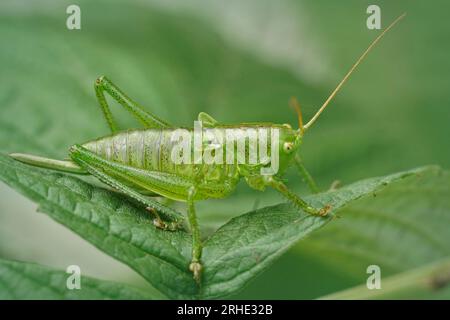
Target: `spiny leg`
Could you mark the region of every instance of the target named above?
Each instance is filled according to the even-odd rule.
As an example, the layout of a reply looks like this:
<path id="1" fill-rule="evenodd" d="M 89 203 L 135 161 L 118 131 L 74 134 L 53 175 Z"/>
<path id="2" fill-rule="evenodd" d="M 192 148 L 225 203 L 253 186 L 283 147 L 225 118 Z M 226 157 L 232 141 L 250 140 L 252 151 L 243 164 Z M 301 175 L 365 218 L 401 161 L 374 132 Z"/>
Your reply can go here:
<path id="1" fill-rule="evenodd" d="M 118 179 L 125 185 L 132 185 L 132 189 L 139 194 L 143 196 L 152 193 L 164 197 L 186 201 L 187 195 L 187 191 L 195 182 L 191 179 L 172 173 L 150 170 L 143 170 L 121 163 L 109 160 L 102 157 L 80 145 L 75 145 L 70 148 L 70 154 L 76 163 L 78 158 L 82 158 L 92 164 L 103 172 Z M 161 203 L 154 201 L 155 205 L 155 209 L 165 212 L 168 208 Z M 175 218 L 184 218 L 181 214 L 177 213 Z M 168 216 L 174 213 L 169 211 Z"/>
<path id="2" fill-rule="evenodd" d="M 188 218 L 192 235 L 192 260 L 189 268 L 193 275 L 196 282 L 200 283 L 202 267 L 200 261 L 202 250 L 202 246 L 200 236 L 200 232 L 197 220 L 194 202 L 194 198 L 196 190 L 195 187 L 191 187 L 188 192 L 188 197 L 187 201 L 188 207 Z"/>
<path id="3" fill-rule="evenodd" d="M 308 171 L 305 167 L 301 158 L 298 154 L 295 157 L 295 163 L 298 170 L 303 179 L 307 184 L 312 193 L 319 193 L 320 190 L 312 177 Z"/>
<path id="4" fill-rule="evenodd" d="M 182 215 L 171 208 L 167 207 L 156 201 L 148 198 L 142 195 L 138 192 L 129 187 L 116 178 L 107 173 L 101 169 L 105 166 L 104 162 L 107 160 L 102 159 L 97 155 L 86 149 L 80 146 L 76 145 L 70 148 L 70 154 L 73 160 L 77 163 L 84 169 L 104 183 L 118 190 L 124 194 L 144 204 L 149 211 L 155 214 L 156 218 L 153 222 L 155 226 L 163 229 L 176 230 L 183 217 Z M 162 213 L 166 216 L 176 221 L 166 222 L 161 219 L 158 212 Z M 111 171 L 114 171 L 110 168 L 107 168 Z"/>
<path id="5" fill-rule="evenodd" d="M 104 93 L 105 91 L 115 100 L 138 119 L 146 128 L 166 128 L 171 126 L 169 124 L 148 112 L 131 99 L 125 94 L 115 85 L 103 75 L 96 80 L 94 85 L 97 97 L 105 117 L 112 132 L 113 133 L 117 132 L 118 128 L 107 102 Z"/>
<path id="6" fill-rule="evenodd" d="M 153 223 L 155 226 L 161 229 L 175 231 L 178 227 L 178 221 L 173 221 L 169 222 L 163 221 L 155 208 L 154 203 L 149 203 L 148 199 L 142 197 L 131 189 L 121 183 L 110 176 L 91 166 L 87 170 L 93 175 L 106 184 L 133 198 L 146 205 L 146 209 L 155 216 Z"/>
<path id="7" fill-rule="evenodd" d="M 114 177 L 123 184 L 128 185 L 132 184 L 134 192 L 142 196 L 149 191 L 164 197 L 186 201 L 187 195 L 187 190 L 194 184 L 192 180 L 185 177 L 170 173 L 158 171 L 146 170 L 138 169 L 128 165 L 106 159 L 80 145 L 75 145 L 70 148 L 70 154 L 75 162 L 80 162 L 77 159 L 81 158 L 94 166 L 98 169 L 110 176 Z M 172 209 L 165 206 L 159 202 L 153 201 L 153 206 L 155 209 L 171 218 L 183 219 L 183 216 Z"/>
<path id="8" fill-rule="evenodd" d="M 315 208 L 310 205 L 309 204 L 287 188 L 287 186 L 282 182 L 272 177 L 268 178 L 268 185 L 269 185 L 284 195 L 288 199 L 298 206 L 306 212 L 313 215 L 326 216 L 330 210 L 332 206 L 327 205 L 320 209 Z"/>

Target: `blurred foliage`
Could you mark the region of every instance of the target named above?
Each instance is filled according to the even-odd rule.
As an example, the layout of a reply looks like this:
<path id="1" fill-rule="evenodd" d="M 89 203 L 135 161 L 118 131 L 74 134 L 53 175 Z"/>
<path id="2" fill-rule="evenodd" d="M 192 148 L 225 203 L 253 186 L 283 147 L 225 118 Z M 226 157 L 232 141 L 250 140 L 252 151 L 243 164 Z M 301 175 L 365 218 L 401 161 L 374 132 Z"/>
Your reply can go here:
<path id="1" fill-rule="evenodd" d="M 30 263 L 13 262 L 0 259 L 0 299 L 85 299 L 151 299 L 155 297 L 142 290 L 122 284 L 98 280 L 87 277 L 82 277 L 82 285 L 80 282 L 80 290 L 67 290 L 66 283 L 68 277 L 68 273 Z"/>
<path id="2" fill-rule="evenodd" d="M 0 35 L 3 44 L 0 48 L 0 150 L 31 153 L 62 158 L 71 144 L 107 134 L 107 127 L 95 100 L 93 82 L 98 75 L 106 74 L 133 98 L 161 117 L 176 125 L 190 126 L 199 111 L 206 111 L 222 122 L 267 121 L 295 124 L 295 116 L 286 104 L 290 96 L 299 96 L 306 118 L 310 117 L 377 32 L 365 28 L 367 1 L 348 1 L 339 4 L 328 1 L 193 1 L 78 1 L 82 11 L 82 31 L 69 31 L 65 27 L 67 1 L 7 1 L 0 3 Z M 305 138 L 303 156 L 307 165 L 324 189 L 336 178 L 345 183 L 371 176 L 381 175 L 427 164 L 437 164 L 448 168 L 450 153 L 448 146 L 450 107 L 448 54 L 450 45 L 447 40 L 450 27 L 446 21 L 447 1 L 434 2 L 432 7 L 424 1 L 379 1 L 384 27 L 405 10 L 408 15 L 375 49 L 345 86 L 327 111 Z M 413 252 L 412 244 L 397 247 L 399 232 L 391 220 L 366 215 L 362 201 L 359 209 L 320 231 L 294 248 L 267 272 L 236 297 L 257 298 L 313 298 L 365 282 L 367 264 L 378 264 L 381 256 Z M 200 203 L 200 223 L 208 230 L 213 230 L 236 214 L 251 210 L 255 205 L 262 206 L 281 202 L 274 192 L 258 193 L 242 185 L 230 199 Z M 430 262 L 440 256 L 423 245 L 423 256 L 412 254 L 411 261 L 383 265 L 388 275 Z M 419 197 L 423 192 L 417 190 L 418 203 L 410 205 L 421 210 L 423 220 L 434 206 L 431 200 L 436 194 L 449 195 L 443 186 L 421 203 Z M 297 192 L 306 192 L 297 176 L 290 174 L 287 179 Z M 132 119 L 116 107 L 124 128 L 137 126 Z M 0 252 L 8 252 L 14 259 L 14 241 L 2 241 Z M 356 230 L 367 230 L 371 243 L 358 241 L 363 234 Z M 391 238 L 379 233 L 382 228 L 393 229 Z M 5 211 L 9 202 L 19 199 L 2 199 L 1 208 Z M 405 210 L 396 203 L 391 216 Z M 438 234 L 445 236 L 445 227 Z M 363 255 L 364 250 L 375 254 Z M 42 230 L 35 230 L 37 238 Z M 397 250 L 385 252 L 389 247 Z"/>
<path id="3" fill-rule="evenodd" d="M 433 263 L 382 279 L 382 290 L 368 290 L 366 284 L 345 290 L 337 293 L 322 297 L 322 299 L 330 299 L 334 300 L 339 299 L 413 299 L 449 299 L 450 293 L 450 287 L 448 283 L 450 279 L 450 271 L 449 258 Z"/>

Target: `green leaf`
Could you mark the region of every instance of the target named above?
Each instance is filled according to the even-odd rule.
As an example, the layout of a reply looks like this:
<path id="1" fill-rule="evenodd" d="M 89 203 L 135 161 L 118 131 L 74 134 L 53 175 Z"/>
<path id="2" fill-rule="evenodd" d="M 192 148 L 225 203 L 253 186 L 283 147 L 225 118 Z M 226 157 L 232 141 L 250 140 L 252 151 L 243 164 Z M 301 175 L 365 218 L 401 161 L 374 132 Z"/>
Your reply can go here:
<path id="1" fill-rule="evenodd" d="M 415 179 L 410 179 L 407 183 L 395 184 L 376 194 L 376 198 L 368 198 L 350 205 L 342 211 L 343 219 L 307 239 L 299 248 L 298 253 L 306 254 L 313 259 L 319 259 L 337 272 L 351 276 L 354 284 L 365 282 L 367 275 L 365 271 L 368 265 L 376 264 L 380 267 L 384 276 L 388 276 L 418 268 L 450 256 L 450 235 L 448 231 L 450 220 L 450 172 L 433 169 Z"/>
<path id="2" fill-rule="evenodd" d="M 81 275 L 80 284 L 80 289 L 68 290 L 66 283 L 70 274 L 63 271 L 57 270 L 32 263 L 25 263 L 0 259 L 0 299 L 152 299 L 151 295 L 141 289 L 118 283 L 100 280 Z"/>
<path id="3" fill-rule="evenodd" d="M 152 224 L 152 217 L 145 209 L 134 204 L 127 198 L 114 192 L 93 186 L 77 178 L 70 176 L 38 169 L 20 164 L 7 156 L 0 155 L 1 179 L 33 200 L 39 203 L 39 211 L 47 213 L 50 217 L 74 231 L 106 253 L 127 264 L 148 280 L 158 289 L 169 297 L 176 298 L 195 296 L 197 292 L 197 288 L 188 269 L 190 258 L 190 236 L 183 232 L 166 232 L 155 228 Z"/>
<path id="4" fill-rule="evenodd" d="M 183 231 L 171 232 L 159 230 L 153 226 L 147 212 L 122 195 L 93 186 L 77 178 L 24 165 L 2 155 L 0 159 L 1 168 L 0 178 L 7 183 L 40 204 L 38 209 L 77 233 L 106 253 L 127 264 L 149 281 L 152 285 L 171 298 L 215 298 L 228 295 L 240 289 L 253 277 L 269 266 L 271 262 L 298 240 L 327 223 L 333 218 L 314 217 L 300 213 L 295 209 L 283 204 L 258 210 L 233 219 L 221 228 L 206 241 L 202 260 L 205 268 L 204 280 L 199 292 L 188 269 L 191 247 L 189 234 Z M 391 182 L 424 172 L 428 169 L 419 169 L 384 177 L 365 180 L 335 191 L 312 196 L 306 199 L 316 206 L 332 204 L 334 213 L 348 203 L 382 188 Z"/>
<path id="5" fill-rule="evenodd" d="M 431 168 L 422 173 L 387 186 L 381 191 L 359 200 L 350 203 L 338 213 L 342 217 L 302 241 L 289 253 L 289 257 L 252 284 L 239 298 L 257 297 L 262 298 L 315 298 L 361 284 L 365 284 L 369 276 L 366 272 L 369 265 L 377 265 L 381 268 L 382 279 L 422 267 L 434 262 L 450 257 L 450 235 L 448 231 L 450 220 L 450 173 L 431 166 Z M 300 293 L 282 293 L 282 288 L 294 283 L 298 286 Z M 268 278 L 275 283 L 270 286 L 264 285 Z M 291 273 L 288 279 L 283 273 L 283 269 Z M 340 278 L 340 282 L 333 282 L 333 278 Z M 269 292 L 270 287 L 276 294 Z M 299 262 L 293 262 L 295 258 Z"/>
<path id="6" fill-rule="evenodd" d="M 241 288 L 252 278 L 268 267 L 271 263 L 291 246 L 301 239 L 317 230 L 335 218 L 333 215 L 328 218 L 315 217 L 305 213 L 299 214 L 298 210 L 287 204 L 280 204 L 251 212 L 233 219 L 214 233 L 206 243 L 203 256 L 204 261 L 209 263 L 205 270 L 207 287 L 205 285 L 204 296 L 210 298 L 216 298 Z M 332 205 L 332 213 L 338 212 L 344 207 L 365 196 L 378 192 L 389 184 L 410 177 L 416 177 L 423 174 L 427 174 L 435 169 L 427 167 L 395 174 L 384 177 L 380 177 L 363 180 L 334 191 L 309 196 L 304 199 L 318 208 L 328 204 Z"/>
<path id="7" fill-rule="evenodd" d="M 211 2 L 195 5 L 195 1 L 179 1 L 173 6 L 157 6 L 139 1 L 77 1 L 82 10 L 82 30 L 70 31 L 65 28 L 65 5 L 38 1 L 32 6 L 25 0 L 0 2 L 0 35 L 5 45 L 0 48 L 0 150 L 12 152 L 29 152 L 56 158 L 65 157 L 68 146 L 107 134 L 107 127 L 95 100 L 92 84 L 97 76 L 106 74 L 134 99 L 162 118 L 176 125 L 191 125 L 199 111 L 206 111 L 221 122 L 230 123 L 253 121 L 295 122 L 287 106 L 288 97 L 297 95 L 308 120 L 377 31 L 365 29 L 362 13 L 367 7 L 357 2 L 325 10 L 322 2 L 285 0 L 274 3 L 254 9 L 251 3 L 222 6 Z M 448 98 L 444 95 L 450 74 L 445 72 L 449 42 L 441 41 L 448 33 L 449 25 L 441 15 L 446 10 L 429 10 L 420 0 L 394 4 L 385 0 L 382 5 L 386 13 L 383 24 L 406 10 L 409 16 L 386 37 L 361 66 L 308 135 L 302 151 L 306 163 L 323 188 L 336 178 L 346 182 L 429 163 L 448 164 L 450 159 L 449 148 L 444 148 L 450 135 Z M 391 274 L 419 266 L 447 254 L 424 237 L 410 243 L 423 248 L 417 252 L 412 245 L 400 245 L 395 237 L 388 237 L 379 245 L 372 239 L 378 239 L 377 229 L 385 225 L 390 228 L 394 222 L 389 219 L 361 219 L 363 210 L 341 212 L 346 217 L 317 232 L 290 255 L 289 265 L 309 265 L 317 260 L 329 267 L 329 274 L 336 270 L 352 277 L 347 286 L 359 283 L 365 275 L 361 267 L 374 258 L 387 256 L 385 268 Z M 447 213 L 442 188 L 415 186 L 413 194 L 397 191 L 387 200 L 366 199 L 363 205 L 381 213 L 399 215 L 397 210 L 385 210 L 376 206 L 396 208 L 409 205 L 407 212 L 422 212 L 420 226 L 428 233 L 441 221 L 436 218 L 430 227 L 426 214 L 445 217 Z M 200 223 L 213 230 L 231 217 L 252 207 L 256 197 L 264 206 L 279 202 L 273 193 L 258 194 L 241 187 L 229 200 L 199 203 Z M 289 291 L 311 296 L 311 291 L 300 279 L 295 286 L 282 286 L 277 292 L 272 285 L 270 292 L 276 297 Z M 415 224 L 413 214 L 398 222 L 392 234 L 413 235 L 415 230 L 402 225 Z M 77 179 L 45 173 L 43 177 L 92 190 Z M 123 128 L 131 128 L 137 125 L 113 103 Z M 2 241 L 0 250 L 20 251 L 17 238 L 10 237 L 9 241 Z M 1 200 L 0 208 L 6 216 L 8 207 L 20 208 L 19 198 Z M 319 271 L 312 277 L 326 281 L 314 287 L 327 289 L 330 285 Z M 440 224 L 437 246 L 441 246 L 447 232 Z M 125 258 L 137 251 L 125 250 L 114 253 Z M 261 283 L 273 283 L 277 275 L 270 273 L 270 279 L 261 279 Z M 190 249 L 181 245 L 184 264 Z M 143 217 L 144 212 L 131 206 L 130 210 Z M 81 230 L 85 226 L 74 221 L 73 228 Z M 444 183 L 432 176 L 430 184 Z M 61 221 L 63 215 L 58 211 L 52 215 Z M 146 279 L 153 278 L 153 270 L 149 269 Z M 229 17 L 241 17 L 242 25 Z M 295 185 L 299 179 L 292 177 L 290 186 Z M 145 268 L 137 262 L 133 269 Z M 371 231 L 365 237 L 360 230 Z M 101 237 L 90 242 L 102 243 Z M 444 0 L 439 7 L 449 7 Z M 95 188 L 95 195 L 104 191 Z M 29 237 L 39 237 L 39 231 Z M 420 207 L 411 209 L 413 202 Z M 174 297 L 184 290 L 173 292 Z"/>

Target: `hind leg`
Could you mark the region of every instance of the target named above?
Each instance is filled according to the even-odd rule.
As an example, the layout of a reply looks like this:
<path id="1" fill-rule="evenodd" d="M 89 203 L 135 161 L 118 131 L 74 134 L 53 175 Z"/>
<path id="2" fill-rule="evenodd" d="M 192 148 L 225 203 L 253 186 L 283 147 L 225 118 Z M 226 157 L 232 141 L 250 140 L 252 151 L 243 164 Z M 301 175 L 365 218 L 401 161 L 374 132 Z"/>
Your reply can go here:
<path id="1" fill-rule="evenodd" d="M 184 218 L 182 215 L 173 209 L 162 204 L 154 200 L 144 196 L 140 193 L 124 183 L 126 174 L 123 170 L 127 170 L 118 164 L 104 159 L 92 152 L 80 146 L 76 145 L 71 147 L 70 154 L 73 160 L 85 170 L 107 185 L 136 200 L 145 205 L 148 210 L 153 213 L 156 217 L 154 221 L 155 226 L 165 229 L 175 230 Z M 161 213 L 166 220 L 171 220 L 167 222 L 160 217 Z"/>
<path id="2" fill-rule="evenodd" d="M 94 85 L 97 97 L 102 110 L 105 117 L 113 134 L 118 131 L 117 124 L 114 119 L 111 111 L 105 97 L 104 92 L 106 92 L 123 107 L 139 120 L 146 128 L 166 128 L 171 126 L 169 124 L 150 113 L 146 111 L 124 93 L 114 84 L 103 75 L 96 80 Z"/>

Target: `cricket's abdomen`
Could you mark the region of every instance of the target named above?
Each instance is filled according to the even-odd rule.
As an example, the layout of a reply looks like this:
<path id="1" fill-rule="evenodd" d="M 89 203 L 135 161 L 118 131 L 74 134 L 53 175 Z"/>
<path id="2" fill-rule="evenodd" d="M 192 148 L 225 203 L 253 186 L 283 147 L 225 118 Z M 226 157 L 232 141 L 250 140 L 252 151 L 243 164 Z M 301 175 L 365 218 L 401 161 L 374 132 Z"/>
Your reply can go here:
<path id="1" fill-rule="evenodd" d="M 161 146 L 160 141 L 161 133 L 156 130 L 147 130 L 145 131 L 138 130 L 134 131 L 124 131 L 113 135 L 100 138 L 83 144 L 84 147 L 100 156 L 106 160 L 116 162 L 136 168 L 156 171 L 160 171 L 160 164 L 159 157 Z"/>
<path id="2" fill-rule="evenodd" d="M 82 146 L 108 161 L 112 161 L 132 168 L 171 174 L 182 177 L 191 181 L 193 185 L 198 187 L 198 199 L 213 198 L 221 198 L 226 196 L 234 190 L 235 186 L 239 180 L 238 170 L 236 165 L 216 164 L 200 164 L 182 163 L 176 164 L 171 158 L 172 148 L 178 141 L 172 141 L 172 135 L 175 129 L 146 129 L 142 130 L 129 130 L 87 142 Z M 178 193 L 187 193 L 187 190 L 183 191 L 178 190 Z M 157 193 L 159 190 L 150 190 Z"/>

